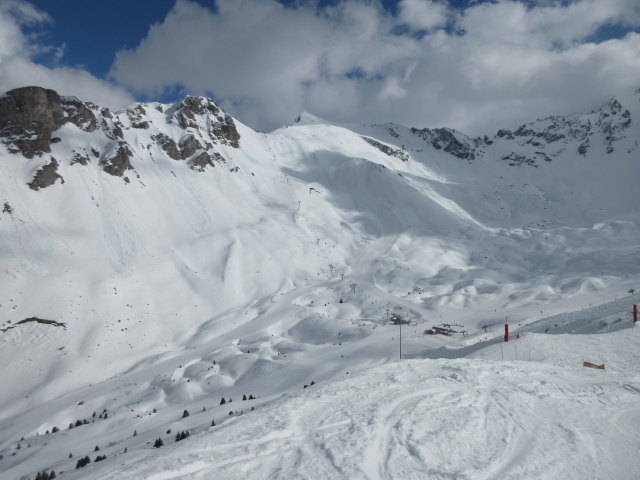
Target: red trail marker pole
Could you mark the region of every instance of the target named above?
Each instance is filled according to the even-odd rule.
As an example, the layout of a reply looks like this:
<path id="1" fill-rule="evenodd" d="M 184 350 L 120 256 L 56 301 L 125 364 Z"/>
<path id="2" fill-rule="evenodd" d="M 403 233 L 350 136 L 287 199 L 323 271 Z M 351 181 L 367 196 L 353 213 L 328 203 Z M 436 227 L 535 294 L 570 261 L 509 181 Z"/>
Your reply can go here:
<path id="1" fill-rule="evenodd" d="M 638 308 L 637 304 L 634 304 L 633 307 L 633 323 L 637 323 L 638 319 Z"/>
<path id="2" fill-rule="evenodd" d="M 505 323 L 505 327 L 504 342 L 508 342 L 509 338 L 509 327 L 507 323 Z"/>

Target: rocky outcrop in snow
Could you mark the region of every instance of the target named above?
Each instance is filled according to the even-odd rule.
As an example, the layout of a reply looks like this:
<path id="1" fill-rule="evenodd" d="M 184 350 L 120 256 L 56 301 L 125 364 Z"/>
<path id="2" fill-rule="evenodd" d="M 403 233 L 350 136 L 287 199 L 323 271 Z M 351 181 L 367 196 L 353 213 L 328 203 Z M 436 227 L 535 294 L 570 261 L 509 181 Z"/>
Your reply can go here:
<path id="1" fill-rule="evenodd" d="M 598 143 L 596 136 L 602 136 L 606 153 L 612 153 L 615 149 L 616 142 L 625 138 L 625 131 L 631 126 L 631 115 L 628 109 L 623 108 L 619 101 L 613 98 L 599 109 L 585 115 L 551 116 L 522 125 L 514 131 L 500 129 L 494 138 L 498 139 L 514 141 L 519 150 L 503 156 L 502 159 L 508 161 L 510 165 L 526 165 L 536 166 L 539 159 L 550 161 L 565 149 L 574 149 L 580 155 L 585 156 L 592 147 Z M 535 152 L 526 152 L 533 148 Z M 521 160 L 514 161 L 518 156 Z"/>
<path id="2" fill-rule="evenodd" d="M 50 152 L 51 134 L 65 122 L 65 113 L 62 108 L 61 99 L 55 91 L 47 90 L 37 87 L 24 87 L 7 92 L 0 100 L 0 133 L 3 142 L 11 152 L 20 153 L 27 158 L 31 158 L 36 155 L 45 152 Z"/>
<path id="3" fill-rule="evenodd" d="M 55 158 L 51 157 L 51 162 L 45 165 L 37 171 L 33 179 L 28 185 L 31 189 L 36 191 L 42 188 L 45 188 L 54 184 L 59 179 L 64 184 L 64 179 L 57 171 L 59 164 Z"/>
<path id="4" fill-rule="evenodd" d="M 389 156 L 397 158 L 405 162 L 409 160 L 409 155 L 404 149 L 400 149 L 389 146 L 370 138 L 362 136 L 362 138 L 368 143 L 378 149 L 382 152 Z"/>
<path id="5" fill-rule="evenodd" d="M 233 119 L 211 100 L 201 97 L 188 97 L 172 105 L 136 104 L 125 110 L 114 113 L 89 102 L 84 102 L 74 97 L 65 97 L 52 90 L 34 86 L 12 89 L 0 98 L 0 139 L 9 153 L 18 154 L 30 160 L 52 152 L 52 145 L 64 142 L 63 148 L 54 152 L 63 164 L 87 166 L 94 160 L 109 175 L 122 177 L 128 182 L 125 172 L 134 169 L 136 161 L 144 161 L 157 146 L 162 153 L 174 160 L 185 161 L 196 172 L 226 161 L 218 147 L 240 148 L 240 135 Z M 60 164 L 53 157 L 50 163 L 40 166 L 35 176 L 28 184 L 32 189 L 37 190 L 53 185 L 61 176 L 56 172 Z M 69 137 L 59 133 L 66 124 L 71 124 L 90 136 Z"/>
<path id="6" fill-rule="evenodd" d="M 183 129 L 193 129 L 204 136 L 206 135 L 214 144 L 219 143 L 237 148 L 239 148 L 239 143 L 240 137 L 232 117 L 219 108 L 212 100 L 202 97 L 186 97 L 179 105 L 172 119 Z M 206 126 L 206 131 L 202 132 L 202 125 Z"/>
<path id="7" fill-rule="evenodd" d="M 413 128 L 410 131 L 415 135 L 421 138 L 432 145 L 435 149 L 444 151 L 460 159 L 471 160 L 475 159 L 482 141 L 478 139 L 472 139 L 452 129 L 446 128 L 430 129 L 426 128 L 421 130 Z"/>

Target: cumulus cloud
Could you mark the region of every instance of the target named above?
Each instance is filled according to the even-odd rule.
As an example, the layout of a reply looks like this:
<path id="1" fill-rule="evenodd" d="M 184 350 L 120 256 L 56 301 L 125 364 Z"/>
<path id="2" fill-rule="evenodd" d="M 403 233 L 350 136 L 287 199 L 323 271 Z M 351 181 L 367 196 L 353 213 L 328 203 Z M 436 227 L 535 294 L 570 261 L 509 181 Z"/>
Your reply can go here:
<path id="1" fill-rule="evenodd" d="M 406 24 L 410 27 L 417 30 L 431 30 L 437 27 L 442 27 L 446 25 L 450 13 L 447 4 L 430 0 L 401 0 L 398 5 L 399 14 L 398 12 L 399 21 Z"/>
<path id="2" fill-rule="evenodd" d="M 38 9 L 28 2 L 17 0 L 2 0 L 0 4 L 0 93 L 18 87 L 35 85 L 53 89 L 64 95 L 73 95 L 85 100 L 91 100 L 98 104 L 118 108 L 133 103 L 133 98 L 127 90 L 95 77 L 84 69 L 57 65 L 50 68 L 33 60 L 36 55 L 49 54 L 55 65 L 64 55 L 64 46 L 53 46 L 44 44 L 38 41 L 38 35 L 24 33 L 24 27 L 44 26 L 53 21 L 49 14 Z"/>
<path id="3" fill-rule="evenodd" d="M 294 7 L 285 7 L 275 0 L 217 0 L 212 10 L 189 0 L 178 0 L 163 22 L 152 26 L 138 47 L 118 52 L 110 76 L 138 93 L 152 96 L 177 86 L 195 94 L 212 95 L 240 120 L 265 131 L 290 122 L 302 109 L 339 122 L 396 122 L 413 126 L 451 126 L 472 134 L 489 133 L 500 126 L 510 127 L 527 120 L 552 113 L 587 111 L 612 96 L 638 88 L 640 76 L 640 35 L 632 31 L 640 26 L 640 6 L 636 0 L 560 0 L 473 2 L 458 10 L 443 0 L 401 0 L 395 15 L 387 12 L 377 0 L 342 0 L 329 7 L 318 7 L 317 2 L 297 2 Z M 604 41 L 599 35 L 600 29 L 615 27 L 627 35 Z"/>
<path id="4" fill-rule="evenodd" d="M 290 120 L 302 109 L 316 110 L 319 115 L 326 111 L 333 116 L 344 107 L 357 109 L 361 93 L 353 90 L 378 85 L 378 93 L 386 86 L 403 78 L 408 66 L 404 60 L 409 55 L 418 56 L 417 46 L 413 39 L 381 33 L 392 29 L 393 23 L 376 3 L 350 0 L 325 9 L 318 13 L 316 9 L 303 5 L 296 8 L 286 8 L 274 0 L 218 0 L 216 13 L 198 4 L 184 0 L 179 0 L 162 23 L 151 27 L 147 36 L 136 49 L 118 52 L 111 74 L 117 80 L 146 95 L 157 95 L 165 89 L 179 85 L 196 94 L 211 94 L 245 122 L 265 128 L 275 127 Z M 352 114 L 345 111 L 345 119 Z"/>

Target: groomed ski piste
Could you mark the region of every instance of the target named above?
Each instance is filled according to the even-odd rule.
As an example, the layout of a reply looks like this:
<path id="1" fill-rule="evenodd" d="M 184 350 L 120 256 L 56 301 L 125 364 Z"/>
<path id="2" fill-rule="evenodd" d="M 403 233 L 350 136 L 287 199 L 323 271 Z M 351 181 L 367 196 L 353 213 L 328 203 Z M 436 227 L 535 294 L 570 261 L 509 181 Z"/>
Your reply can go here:
<path id="1" fill-rule="evenodd" d="M 144 478 L 155 479 L 186 478 L 285 478 L 324 478 L 383 479 L 389 478 L 434 479 L 456 478 L 473 479 L 636 479 L 640 469 L 638 429 L 640 425 L 640 355 L 638 347 L 640 328 L 597 334 L 526 334 L 503 352 L 513 358 L 515 348 L 528 360 L 489 360 L 495 353 L 492 348 L 482 348 L 469 358 L 395 362 L 305 390 L 264 406 L 259 413 L 249 412 L 218 427 L 212 427 L 193 439 L 192 445 L 179 444 L 163 456 L 144 450 L 113 474 L 107 464 L 96 472 L 96 478 Z M 606 359 L 606 371 L 583 368 L 582 358 Z"/>
<path id="2" fill-rule="evenodd" d="M 1 145 L 0 282 L 0 478 L 35 478 L 38 473 L 55 471 L 57 478 L 127 479 L 230 478 L 637 479 L 640 468 L 640 335 L 631 318 L 632 305 L 640 303 L 639 125 L 640 96 L 634 95 L 630 114 L 614 100 L 589 114 L 540 120 L 478 142 L 454 131 L 422 131 L 394 125 L 344 126 L 302 114 L 297 123 L 264 135 L 236 122 L 240 146 L 212 145 L 223 159 L 200 172 L 169 156 L 154 139 L 167 136 L 180 146 L 185 134 L 173 121 L 185 105 L 141 104 L 113 115 L 132 154 L 127 180 L 103 172 L 102 160 L 115 146 L 100 128 L 89 133 L 68 122 L 56 131 L 50 154 L 27 159 Z M 25 185 L 55 157 L 61 181 L 35 192 Z M 577 153 L 581 140 L 572 138 L 586 124 L 590 143 L 584 155 Z M 195 116 L 191 136 L 211 128 L 210 118 Z M 79 150 L 88 154 L 86 165 L 70 161 Z M 504 322 L 510 325 L 511 341 L 503 343 Z M 451 335 L 427 334 L 436 327 L 450 330 Z M 606 366 L 603 370 L 583 367 L 583 361 Z"/>
<path id="3" fill-rule="evenodd" d="M 625 309 L 638 295 L 615 302 L 538 321 L 522 329 L 505 344 L 501 337 L 488 340 L 467 337 L 466 347 L 450 348 L 446 358 L 390 360 L 377 367 L 345 370 L 327 380 L 313 383 L 294 368 L 284 369 L 285 382 L 299 385 L 297 391 L 244 401 L 239 396 L 222 406 L 210 395 L 182 403 L 191 414 L 181 419 L 181 409 L 164 407 L 152 414 L 155 397 L 148 389 L 135 404 L 135 417 L 120 406 L 105 420 L 53 434 L 27 437 L 19 443 L 41 464 L 55 465 L 62 478 L 129 479 L 285 478 L 358 479 L 413 478 L 518 479 L 635 479 L 640 468 L 640 435 L 640 328 L 633 326 Z M 113 401 L 136 390 L 136 381 L 152 374 L 147 368 L 134 375 L 126 375 L 66 396 L 32 411 L 28 418 L 11 424 L 12 431 L 23 431 L 51 420 L 53 411 L 69 406 L 77 415 L 90 417 L 88 408 L 78 398 L 95 405 L 95 399 L 113 394 Z M 70 451 L 93 458 L 106 453 L 107 459 L 78 470 L 72 468 L 76 458 L 60 462 Z M 268 389 L 269 375 L 253 370 L 253 389 Z M 584 360 L 606 365 L 604 370 L 583 367 Z M 175 443 L 175 434 L 189 430 L 189 439 Z M 5 472 L 6 478 L 20 478 L 18 468 Z M 165 446 L 154 449 L 151 440 L 162 438 Z M 319 363 L 336 363 L 335 358 L 314 358 Z M 20 466 L 35 468 L 26 458 Z M 416 347 L 416 342 L 407 341 L 407 348 Z M 93 444 L 100 444 L 101 451 L 94 452 Z"/>

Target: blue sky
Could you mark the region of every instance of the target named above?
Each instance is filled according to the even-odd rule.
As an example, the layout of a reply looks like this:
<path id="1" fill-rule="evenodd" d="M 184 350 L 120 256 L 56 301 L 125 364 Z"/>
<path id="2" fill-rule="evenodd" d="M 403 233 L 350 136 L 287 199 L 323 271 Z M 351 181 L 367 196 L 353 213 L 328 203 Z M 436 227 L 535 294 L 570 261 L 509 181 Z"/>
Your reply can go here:
<path id="1" fill-rule="evenodd" d="M 36 83 L 95 102 L 120 107 L 135 100 L 173 101 L 186 94 L 212 95 L 227 111 L 256 129 L 269 130 L 292 120 L 302 109 L 334 121 L 359 122 L 391 121 L 413 126 L 450 126 L 473 134 L 498 126 L 508 126 L 546 114 L 589 110 L 613 95 L 622 96 L 640 86 L 640 3 L 636 0 L 494 0 L 490 1 L 402 0 L 144 0 L 134 1 L 0 0 L 0 90 Z"/>

